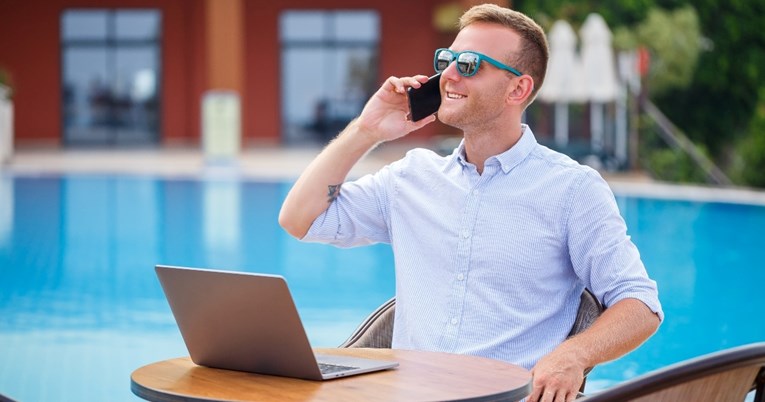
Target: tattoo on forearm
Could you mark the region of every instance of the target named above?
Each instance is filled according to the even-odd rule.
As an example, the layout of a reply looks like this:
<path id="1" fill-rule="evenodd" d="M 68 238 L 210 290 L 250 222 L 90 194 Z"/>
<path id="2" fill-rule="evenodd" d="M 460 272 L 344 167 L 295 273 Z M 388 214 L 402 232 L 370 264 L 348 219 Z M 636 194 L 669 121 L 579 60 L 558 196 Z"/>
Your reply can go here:
<path id="1" fill-rule="evenodd" d="M 328 188 L 328 203 L 332 203 L 339 196 L 340 190 L 342 184 L 338 184 L 334 185 L 329 185 Z"/>

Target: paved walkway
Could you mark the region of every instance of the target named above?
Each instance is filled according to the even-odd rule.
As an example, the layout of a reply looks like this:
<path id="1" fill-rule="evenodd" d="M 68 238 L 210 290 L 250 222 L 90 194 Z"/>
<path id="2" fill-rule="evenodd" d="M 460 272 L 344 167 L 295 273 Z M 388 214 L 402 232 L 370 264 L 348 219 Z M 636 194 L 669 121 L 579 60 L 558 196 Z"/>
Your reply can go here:
<path id="1" fill-rule="evenodd" d="M 236 160 L 222 161 L 207 160 L 199 149 L 176 149 L 172 148 L 123 150 L 17 150 L 9 162 L 0 165 L 0 172 L 29 175 L 47 174 L 96 173 L 154 175 L 177 177 L 194 177 L 227 176 L 266 180 L 295 180 L 318 153 L 321 148 L 300 148 L 263 147 L 244 150 Z M 602 173 L 616 194 L 661 198 L 727 202 L 765 205 L 765 191 L 741 188 L 727 189 L 702 186 L 680 185 L 657 182 L 641 174 L 616 174 Z M 356 177 L 376 171 L 383 166 L 403 156 L 412 145 L 384 144 L 367 155 L 351 172 L 350 177 Z"/>
<path id="2" fill-rule="evenodd" d="M 291 149 L 269 148 L 244 151 L 237 159 L 215 160 L 207 160 L 201 151 L 194 149 L 170 149 L 132 150 L 38 150 L 17 151 L 5 167 L 6 170 L 19 174 L 64 173 L 92 173 L 137 174 L 168 176 L 202 176 L 217 172 L 226 172 L 252 178 L 285 179 L 295 179 L 319 151 L 318 149 Z M 369 158 L 362 164 L 366 171 L 374 168 L 369 165 L 377 161 Z"/>

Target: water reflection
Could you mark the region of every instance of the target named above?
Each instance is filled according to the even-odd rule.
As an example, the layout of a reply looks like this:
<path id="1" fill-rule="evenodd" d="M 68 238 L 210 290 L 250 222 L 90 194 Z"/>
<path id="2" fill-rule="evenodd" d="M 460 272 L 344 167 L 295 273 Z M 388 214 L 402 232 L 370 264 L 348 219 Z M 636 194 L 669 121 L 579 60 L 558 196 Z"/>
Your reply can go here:
<path id="1" fill-rule="evenodd" d="M 11 178 L 0 174 L 0 248 L 6 246 L 9 241 L 10 236 L 13 229 L 13 221 L 14 207 L 13 182 Z"/>
<path id="2" fill-rule="evenodd" d="M 233 181 L 215 181 L 203 183 L 203 221 L 205 246 L 206 252 L 209 256 L 209 265 L 214 266 L 241 265 L 241 259 L 238 253 L 241 249 L 241 233 L 240 226 L 241 222 L 240 199 L 240 183 Z"/>

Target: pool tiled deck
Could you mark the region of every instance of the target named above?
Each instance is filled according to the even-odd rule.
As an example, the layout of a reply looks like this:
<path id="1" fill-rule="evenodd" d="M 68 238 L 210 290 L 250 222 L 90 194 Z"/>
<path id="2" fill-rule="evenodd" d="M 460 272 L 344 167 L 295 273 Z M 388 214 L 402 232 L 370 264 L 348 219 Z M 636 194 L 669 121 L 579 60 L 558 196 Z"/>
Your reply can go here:
<path id="1" fill-rule="evenodd" d="M 294 180 L 320 151 L 320 147 L 305 147 L 297 148 L 265 146 L 245 149 L 237 157 L 226 160 L 209 160 L 199 148 L 174 148 L 109 150 L 25 149 L 17 150 L 11 158 L 0 166 L 0 172 L 29 175 L 78 173 L 85 174 L 124 174 L 157 175 L 168 177 L 208 177 L 212 176 L 237 177 L 266 180 Z M 681 185 L 658 182 L 640 173 L 604 173 L 602 173 L 616 194 L 660 198 L 726 202 L 765 205 L 765 191 L 743 188 L 722 188 L 694 185 Z M 403 156 L 414 144 L 385 144 L 366 155 L 351 172 L 350 177 L 356 177 L 376 171 L 385 165 Z"/>

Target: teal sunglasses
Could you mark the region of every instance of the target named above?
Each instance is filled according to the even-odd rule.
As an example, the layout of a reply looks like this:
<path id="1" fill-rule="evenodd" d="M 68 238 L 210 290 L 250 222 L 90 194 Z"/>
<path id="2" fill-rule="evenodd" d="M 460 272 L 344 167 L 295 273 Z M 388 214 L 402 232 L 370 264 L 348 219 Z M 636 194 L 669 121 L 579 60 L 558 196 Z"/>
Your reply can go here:
<path id="1" fill-rule="evenodd" d="M 476 74 L 480 66 L 482 59 L 500 69 L 508 71 L 517 76 L 522 76 L 521 72 L 490 57 L 480 53 L 473 51 L 454 52 L 446 48 L 440 48 L 435 51 L 434 60 L 434 68 L 437 73 L 443 72 L 453 61 L 457 62 L 456 67 L 458 72 L 463 76 L 470 77 Z"/>

